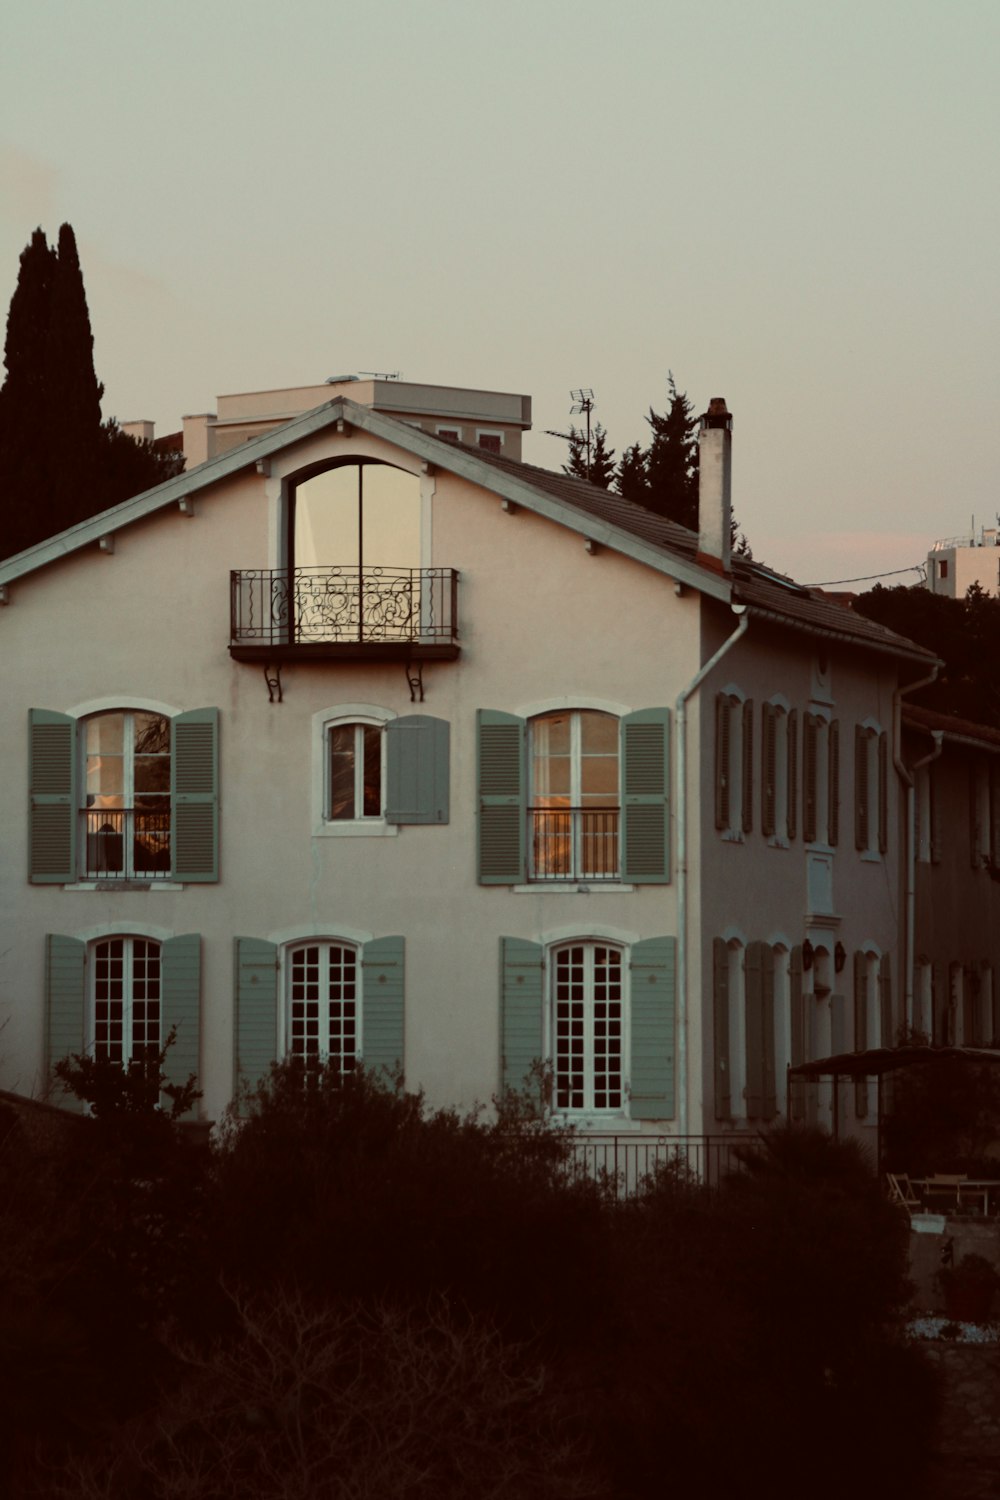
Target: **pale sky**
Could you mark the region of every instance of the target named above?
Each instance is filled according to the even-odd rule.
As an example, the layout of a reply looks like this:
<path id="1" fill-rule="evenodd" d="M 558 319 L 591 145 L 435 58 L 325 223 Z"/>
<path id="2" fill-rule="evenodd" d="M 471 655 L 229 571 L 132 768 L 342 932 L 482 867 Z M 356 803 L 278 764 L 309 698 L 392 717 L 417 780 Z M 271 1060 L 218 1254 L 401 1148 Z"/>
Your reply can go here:
<path id="1" fill-rule="evenodd" d="M 1000 508 L 997 466 L 1000 0 L 684 0 L 510 0 L 488 7 L 463 0 L 283 0 L 178 0 L 155 8 L 136 0 L 6 0 L 0 68 L 0 313 L 5 311 L 31 230 L 72 222 L 79 244 L 108 416 L 155 419 L 158 433 L 177 429 L 182 414 L 214 409 L 216 394 L 314 382 L 357 370 L 400 371 L 405 379 L 530 393 L 535 406 L 525 459 L 558 468 L 566 448 L 543 431 L 568 427 L 571 387 L 590 386 L 616 452 L 647 435 L 644 412 L 665 407 L 668 369 L 700 410 L 721 394 L 734 414 L 734 508 L 759 557 L 809 583 L 903 568 L 923 560 L 931 541 L 992 520 Z"/>

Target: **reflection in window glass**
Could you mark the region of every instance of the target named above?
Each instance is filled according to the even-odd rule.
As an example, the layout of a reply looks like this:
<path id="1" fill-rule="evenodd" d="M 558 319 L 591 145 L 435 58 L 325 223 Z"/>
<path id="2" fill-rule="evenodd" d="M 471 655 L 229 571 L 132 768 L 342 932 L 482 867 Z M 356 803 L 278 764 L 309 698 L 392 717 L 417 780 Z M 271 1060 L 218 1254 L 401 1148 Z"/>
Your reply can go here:
<path id="1" fill-rule="evenodd" d="M 166 717 L 143 711 L 118 711 L 94 716 L 86 721 L 84 735 L 84 869 L 84 876 L 138 876 L 165 875 L 170 869 L 170 721 Z"/>
<path id="2" fill-rule="evenodd" d="M 360 724 L 333 725 L 329 731 L 329 789 L 328 820 L 335 821 L 382 817 L 382 730 L 380 726 Z"/>
<path id="3" fill-rule="evenodd" d="M 414 475 L 382 463 L 349 464 L 324 471 L 295 488 L 293 546 L 295 568 L 315 567 L 411 569 L 420 567 L 420 482 Z"/>

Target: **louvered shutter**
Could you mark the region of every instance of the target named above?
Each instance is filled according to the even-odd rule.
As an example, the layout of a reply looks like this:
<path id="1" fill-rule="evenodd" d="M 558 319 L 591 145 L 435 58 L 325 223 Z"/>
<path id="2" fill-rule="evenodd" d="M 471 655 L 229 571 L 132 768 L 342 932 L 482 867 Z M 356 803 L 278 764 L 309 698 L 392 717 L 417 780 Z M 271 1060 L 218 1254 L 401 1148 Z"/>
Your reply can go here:
<path id="1" fill-rule="evenodd" d="M 715 786 L 715 824 L 718 831 L 730 830 L 731 792 L 731 719 L 732 703 L 727 694 L 719 693 L 716 698 Z"/>
<path id="2" fill-rule="evenodd" d="M 989 777 L 990 819 L 990 855 L 992 867 L 1000 869 L 1000 765 L 994 760 L 990 762 Z"/>
<path id="3" fill-rule="evenodd" d="M 880 1033 L 880 1044 L 884 1047 L 893 1047 L 896 1041 L 894 1019 L 891 971 L 891 956 L 886 953 L 881 956 L 879 971 Z"/>
<path id="4" fill-rule="evenodd" d="M 765 702 L 762 706 L 761 723 L 761 830 L 766 837 L 774 836 L 776 829 L 776 786 L 777 764 L 776 744 L 777 710 L 773 704 Z"/>
<path id="5" fill-rule="evenodd" d="M 278 951 L 275 944 L 260 939 L 241 937 L 235 940 L 236 1025 L 234 1029 L 236 1078 L 239 1096 L 247 1089 L 253 1090 L 268 1074 L 277 1057 L 278 1005 Z"/>
<path id="6" fill-rule="evenodd" d="M 817 833 L 817 755 L 818 721 L 812 713 L 806 712 L 803 718 L 803 840 L 808 843 L 816 842 Z"/>
<path id="7" fill-rule="evenodd" d="M 724 940 L 716 938 L 713 942 L 713 989 L 715 1118 L 722 1120 L 732 1118 L 730 1062 L 729 990 L 729 956 L 728 947 Z"/>
<path id="8" fill-rule="evenodd" d="M 493 710 L 479 710 L 477 724 L 478 760 L 478 878 L 480 884 L 516 884 L 525 880 L 526 808 L 525 721 L 510 714 Z"/>
<path id="9" fill-rule="evenodd" d="M 29 880 L 33 883 L 69 884 L 76 880 L 77 863 L 76 856 L 78 819 L 76 720 L 64 714 L 42 709 L 31 709 L 29 717 Z"/>
<path id="10" fill-rule="evenodd" d="M 753 727 L 754 707 L 753 700 L 748 699 L 744 702 L 742 712 L 742 801 L 741 813 L 742 831 L 747 834 L 753 831 L 754 821 L 753 796 Z"/>
<path id="11" fill-rule="evenodd" d="M 839 746 L 839 720 L 832 720 L 828 727 L 828 817 L 827 840 L 830 845 L 836 847 L 839 841 L 840 783 Z"/>
<path id="12" fill-rule="evenodd" d="M 669 817 L 670 765 L 669 745 L 670 713 L 665 707 L 631 713 L 621 720 L 620 739 L 623 829 L 621 839 L 621 872 L 623 880 L 632 883 L 667 883 L 670 877 Z"/>
<path id="13" fill-rule="evenodd" d="M 963 1000 L 962 1035 L 963 1045 L 977 1047 L 981 1045 L 979 1018 L 979 973 L 973 966 L 969 965 L 964 967 L 962 992 Z"/>
<path id="14" fill-rule="evenodd" d="M 947 989 L 941 963 L 934 963 L 931 967 L 932 1033 L 932 1044 L 937 1045 L 947 1045 Z"/>
<path id="15" fill-rule="evenodd" d="M 676 941 L 672 935 L 640 941 L 633 946 L 630 959 L 630 1014 L 631 1060 L 629 1110 L 631 1119 L 672 1119 L 675 1114 Z"/>
<path id="16" fill-rule="evenodd" d="M 775 966 L 774 951 L 769 944 L 761 943 L 761 954 L 762 985 L 761 994 L 761 1041 L 763 1064 L 763 1120 L 772 1120 L 777 1113 L 775 1039 L 774 988 Z"/>
<path id="17" fill-rule="evenodd" d="M 538 943 L 510 937 L 501 939 L 501 1037 L 502 1041 L 501 1078 L 503 1092 L 524 1090 L 537 1097 L 539 1081 L 537 1070 L 543 1059 L 544 1043 L 543 1001 L 544 979 L 543 949 Z"/>
<path id="18" fill-rule="evenodd" d="M 795 1067 L 805 1061 L 804 1017 L 803 1012 L 803 970 L 801 946 L 794 946 L 790 952 L 789 961 L 790 1036 L 791 1064 Z M 801 1122 L 805 1119 L 806 1107 L 806 1081 L 801 1078 L 790 1079 L 790 1102 L 791 1120 Z"/>
<path id="19" fill-rule="evenodd" d="M 447 721 L 424 715 L 408 715 L 389 721 L 386 726 L 387 785 L 385 819 L 387 823 L 403 825 L 446 824 L 449 820 L 449 766 L 450 726 Z"/>
<path id="20" fill-rule="evenodd" d="M 206 708 L 181 714 L 171 719 L 171 834 L 172 872 L 175 879 L 184 883 L 211 883 L 219 880 L 219 802 L 218 709 Z"/>
<path id="21" fill-rule="evenodd" d="M 165 1038 L 172 1029 L 176 1029 L 176 1039 L 166 1054 L 164 1069 L 168 1082 L 178 1085 L 184 1085 L 191 1075 L 200 1076 L 200 966 L 201 942 L 199 934 L 183 934 L 167 940 L 161 946 L 162 1034 Z M 196 1104 L 181 1118 L 196 1119 L 198 1112 Z"/>
<path id="22" fill-rule="evenodd" d="M 789 840 L 794 840 L 797 835 L 798 775 L 798 711 L 792 708 L 787 717 L 787 833 Z"/>
<path id="23" fill-rule="evenodd" d="M 857 850 L 866 851 L 869 846 L 869 814 L 868 755 L 868 731 L 860 725 L 855 725 L 855 842 Z"/>
<path id="24" fill-rule="evenodd" d="M 855 950 L 854 958 L 854 1051 L 859 1052 L 868 1050 L 868 1005 L 867 956 L 863 951 Z M 866 1119 L 868 1112 L 868 1088 L 867 1079 L 857 1079 L 855 1083 L 855 1114 L 858 1119 Z"/>
<path id="25" fill-rule="evenodd" d="M 977 761 L 971 761 L 969 765 L 969 819 L 970 863 L 975 870 L 982 867 L 981 853 L 983 846 L 980 807 L 978 765 Z"/>
<path id="26" fill-rule="evenodd" d="M 830 1025 L 830 1051 L 833 1056 L 842 1055 L 846 1050 L 846 1004 L 844 995 L 836 992 L 829 995 Z M 837 1091 L 836 1106 L 839 1117 L 846 1112 L 846 1080 L 837 1077 L 832 1080 L 832 1085 Z"/>
<path id="27" fill-rule="evenodd" d="M 1000 1042 L 1000 988 L 996 981 L 996 974 L 992 965 L 988 961 L 983 964 L 983 981 L 989 1000 L 989 1006 L 987 1012 L 991 1033 L 987 1043 L 992 1047 L 996 1047 Z"/>
<path id="28" fill-rule="evenodd" d="M 50 933 L 46 938 L 45 988 L 46 1012 L 46 1076 L 50 1079 L 54 1064 L 65 1058 L 82 1054 L 85 1046 L 85 944 L 80 940 Z M 58 1103 L 69 1108 L 83 1108 L 79 1101 L 73 1102 L 73 1095 L 61 1095 L 57 1086 Z"/>
<path id="29" fill-rule="evenodd" d="M 405 942 L 403 936 L 393 935 L 368 942 L 362 949 L 362 1059 L 366 1070 L 385 1086 L 402 1080 L 404 1057 L 405 969 Z"/>
<path id="30" fill-rule="evenodd" d="M 878 845 L 880 853 L 885 854 L 888 848 L 888 734 L 884 731 L 879 734 L 877 744 L 878 766 Z"/>
<path id="31" fill-rule="evenodd" d="M 747 946 L 745 957 L 745 1017 L 746 1063 L 745 1112 L 748 1119 L 757 1120 L 762 1118 L 764 1085 L 763 1030 L 763 1005 L 762 988 L 763 976 L 761 950 L 764 945 L 754 941 Z"/>

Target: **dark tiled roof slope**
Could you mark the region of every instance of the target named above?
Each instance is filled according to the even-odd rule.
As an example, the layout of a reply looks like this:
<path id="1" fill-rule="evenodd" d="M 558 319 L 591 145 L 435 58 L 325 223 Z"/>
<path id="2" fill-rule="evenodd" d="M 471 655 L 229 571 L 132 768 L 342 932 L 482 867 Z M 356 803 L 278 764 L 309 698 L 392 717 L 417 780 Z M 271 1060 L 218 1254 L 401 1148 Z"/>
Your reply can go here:
<path id="1" fill-rule="evenodd" d="M 949 715 L 917 705 L 904 702 L 902 709 L 903 722 L 905 726 L 930 731 L 938 731 L 979 741 L 985 746 L 1000 749 L 1000 730 L 992 727 Z"/>
<path id="2" fill-rule="evenodd" d="M 733 561 L 733 600 L 807 632 L 931 663 L 936 659 L 933 653 L 826 596 L 758 564 L 736 557 Z M 676 554 L 691 562 L 698 556 L 697 534 L 636 504 L 584 480 L 533 466 L 463 444 L 455 444 L 489 465 L 507 473 L 590 516 L 612 524 L 669 554 Z"/>

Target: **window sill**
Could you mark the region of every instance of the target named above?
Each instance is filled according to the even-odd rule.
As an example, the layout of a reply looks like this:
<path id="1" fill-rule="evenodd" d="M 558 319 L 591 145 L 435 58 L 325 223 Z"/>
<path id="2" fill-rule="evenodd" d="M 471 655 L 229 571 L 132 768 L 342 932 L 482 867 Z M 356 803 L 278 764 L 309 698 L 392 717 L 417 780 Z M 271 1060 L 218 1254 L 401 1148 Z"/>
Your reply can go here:
<path id="1" fill-rule="evenodd" d="M 593 882 L 553 881 L 538 880 L 529 884 L 515 885 L 510 888 L 513 894 L 536 894 L 543 893 L 564 895 L 571 894 L 613 894 L 631 893 L 635 891 L 636 885 L 606 881 Z"/>
<path id="2" fill-rule="evenodd" d="M 367 820 L 344 820 L 340 822 L 323 822 L 313 827 L 313 838 L 332 837 L 396 837 L 399 832 L 399 825 L 386 823 L 383 819 L 373 819 Z"/>
<path id="3" fill-rule="evenodd" d="M 864 850 L 860 852 L 860 857 L 863 862 L 878 864 L 882 862 L 883 857 L 880 851 Z"/>
<path id="4" fill-rule="evenodd" d="M 740 843 L 744 843 L 744 835 L 742 830 L 730 829 L 719 830 L 720 839 L 725 842 Z"/>
<path id="5" fill-rule="evenodd" d="M 787 849 L 791 847 L 790 840 L 785 836 L 773 835 L 768 837 L 768 846 L 772 848 Z"/>
<path id="6" fill-rule="evenodd" d="M 61 886 L 62 891 L 75 892 L 93 892 L 97 891 L 114 892 L 130 891 L 145 892 L 156 890 L 168 892 L 180 892 L 186 889 L 185 885 L 171 880 L 108 879 L 97 881 L 85 881 Z"/>
<path id="7" fill-rule="evenodd" d="M 580 1135 L 595 1136 L 618 1136 L 626 1134 L 640 1134 L 642 1130 L 642 1122 L 631 1119 L 624 1115 L 610 1115 L 584 1114 L 564 1112 L 550 1114 L 551 1124 L 557 1129 L 571 1130 Z"/>

